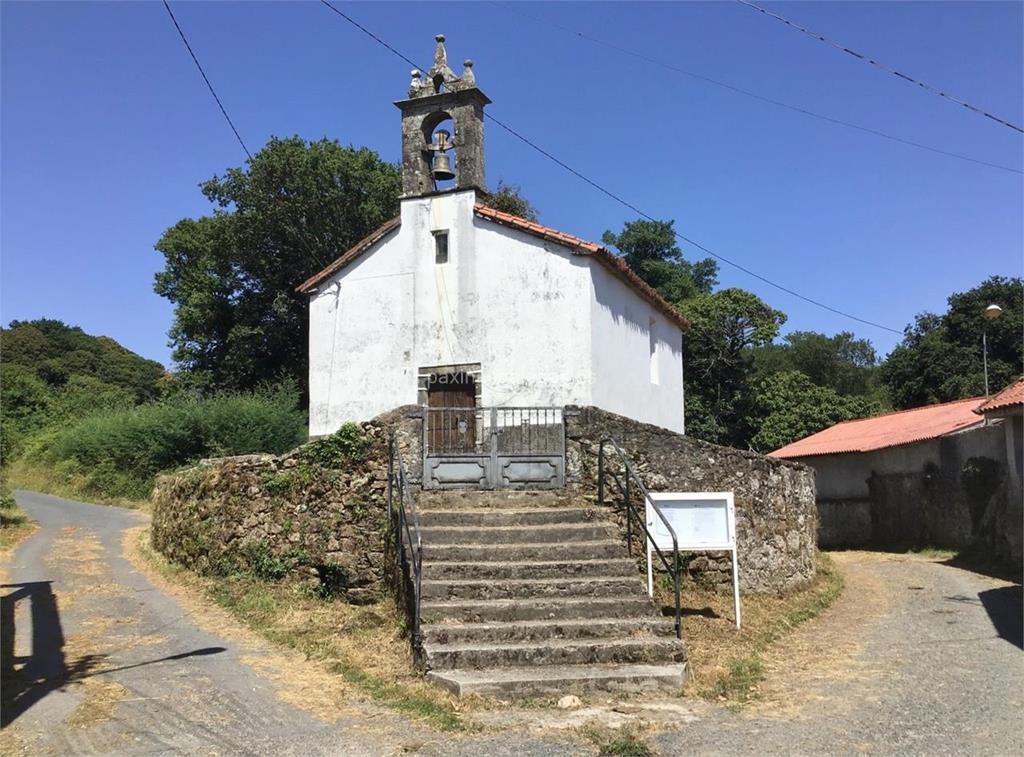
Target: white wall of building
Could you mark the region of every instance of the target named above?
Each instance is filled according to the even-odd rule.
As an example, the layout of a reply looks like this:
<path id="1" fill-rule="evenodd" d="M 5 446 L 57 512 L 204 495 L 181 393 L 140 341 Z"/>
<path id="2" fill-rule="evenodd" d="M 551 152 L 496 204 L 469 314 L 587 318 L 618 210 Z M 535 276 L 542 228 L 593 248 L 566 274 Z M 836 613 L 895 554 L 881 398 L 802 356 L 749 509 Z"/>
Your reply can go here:
<path id="1" fill-rule="evenodd" d="M 591 372 L 593 404 L 606 410 L 682 433 L 684 429 L 682 339 L 680 328 L 599 263 L 591 260 L 592 286 L 591 309 Z"/>
<path id="2" fill-rule="evenodd" d="M 468 191 L 402 201 L 400 228 L 323 284 L 310 297 L 310 435 L 330 434 L 346 421 L 362 421 L 400 405 L 417 403 L 418 370 L 433 366 L 481 364 L 482 404 L 510 406 L 590 404 L 681 432 L 682 428 L 682 376 L 679 329 L 594 260 L 530 235 L 474 216 L 475 193 Z M 434 231 L 449 231 L 449 261 L 436 265 Z M 657 383 L 652 382 L 649 323 L 654 319 Z"/>

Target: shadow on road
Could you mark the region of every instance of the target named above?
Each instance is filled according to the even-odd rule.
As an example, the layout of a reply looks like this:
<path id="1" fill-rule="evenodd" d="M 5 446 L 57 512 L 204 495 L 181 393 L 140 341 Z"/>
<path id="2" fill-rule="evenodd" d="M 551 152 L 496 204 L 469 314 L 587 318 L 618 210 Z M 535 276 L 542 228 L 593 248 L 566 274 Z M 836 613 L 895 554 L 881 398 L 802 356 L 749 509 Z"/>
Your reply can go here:
<path id="1" fill-rule="evenodd" d="M 6 727 L 50 693 L 78 680 L 98 675 L 169 661 L 226 652 L 225 647 L 208 647 L 118 667 L 100 667 L 109 657 L 105 654 L 90 654 L 68 661 L 64 652 L 65 641 L 57 600 L 49 580 L 0 586 L 12 590 L 0 598 L 0 680 L 2 684 L 2 697 L 0 701 L 0 727 Z M 28 602 L 28 618 L 31 625 L 31 655 L 23 656 L 16 655 L 16 613 L 19 602 Z"/>
<path id="2" fill-rule="evenodd" d="M 1022 587 L 1018 585 L 996 588 L 980 592 L 978 596 L 994 627 L 999 637 L 1010 642 L 1019 648 L 1024 649 L 1024 617 L 1021 612 L 1024 607 L 1022 600 Z"/>

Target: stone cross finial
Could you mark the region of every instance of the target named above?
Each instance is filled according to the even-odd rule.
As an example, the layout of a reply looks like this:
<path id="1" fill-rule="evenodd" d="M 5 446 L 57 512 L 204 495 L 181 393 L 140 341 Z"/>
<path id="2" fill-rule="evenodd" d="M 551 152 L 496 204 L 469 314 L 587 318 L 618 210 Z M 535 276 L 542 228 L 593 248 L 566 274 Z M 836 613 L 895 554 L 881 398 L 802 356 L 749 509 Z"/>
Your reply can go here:
<path id="1" fill-rule="evenodd" d="M 445 34 L 439 34 L 435 36 L 436 43 L 436 47 L 433 68 L 447 68 L 447 58 L 445 46 Z"/>

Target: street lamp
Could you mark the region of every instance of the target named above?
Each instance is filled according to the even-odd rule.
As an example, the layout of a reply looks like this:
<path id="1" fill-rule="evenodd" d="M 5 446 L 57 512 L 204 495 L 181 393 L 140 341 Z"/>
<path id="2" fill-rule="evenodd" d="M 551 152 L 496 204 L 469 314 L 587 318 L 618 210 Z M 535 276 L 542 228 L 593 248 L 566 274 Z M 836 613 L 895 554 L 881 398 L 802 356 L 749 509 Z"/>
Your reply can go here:
<path id="1" fill-rule="evenodd" d="M 987 363 L 987 328 L 983 326 L 983 357 L 984 371 L 985 393 L 986 397 L 989 396 L 989 385 Z M 994 321 L 999 318 L 1003 311 L 999 305 L 995 304 L 990 304 L 983 312 L 984 318 L 988 321 Z"/>

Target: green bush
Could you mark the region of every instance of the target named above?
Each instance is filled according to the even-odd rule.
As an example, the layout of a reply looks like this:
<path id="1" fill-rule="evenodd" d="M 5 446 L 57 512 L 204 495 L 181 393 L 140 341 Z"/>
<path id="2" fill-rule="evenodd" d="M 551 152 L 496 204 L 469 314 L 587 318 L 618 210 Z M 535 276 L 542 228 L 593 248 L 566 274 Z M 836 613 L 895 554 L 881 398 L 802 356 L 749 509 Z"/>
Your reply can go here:
<path id="1" fill-rule="evenodd" d="M 343 468 L 350 464 L 359 462 L 364 459 L 368 449 L 369 443 L 358 424 L 348 422 L 332 435 L 320 439 L 307 446 L 303 453 L 303 459 L 308 462 L 325 468 L 336 469 Z"/>
<path id="2" fill-rule="evenodd" d="M 95 493 L 138 499 L 147 497 L 157 473 L 192 463 L 199 458 L 264 452 L 281 453 L 304 441 L 306 424 L 295 388 L 287 385 L 252 392 L 223 394 L 204 399 L 183 397 L 122 410 L 102 412 L 40 435 L 27 453 L 41 462 L 64 465 L 68 463 L 85 478 L 85 490 Z"/>

